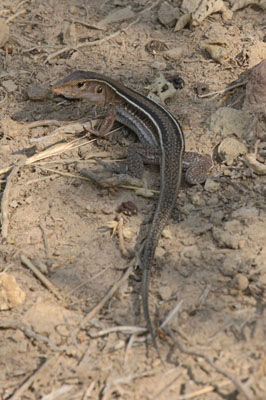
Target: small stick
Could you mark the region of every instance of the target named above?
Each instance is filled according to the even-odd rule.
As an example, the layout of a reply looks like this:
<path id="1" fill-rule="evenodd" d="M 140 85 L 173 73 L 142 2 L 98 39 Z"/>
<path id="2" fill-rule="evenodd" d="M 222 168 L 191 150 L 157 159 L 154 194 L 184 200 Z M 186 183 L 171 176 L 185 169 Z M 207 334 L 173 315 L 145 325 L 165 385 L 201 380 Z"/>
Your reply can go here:
<path id="1" fill-rule="evenodd" d="M 244 189 L 240 186 L 240 185 L 235 182 L 234 182 L 228 178 L 222 177 L 218 177 L 212 176 L 214 177 L 210 177 L 210 179 L 216 182 L 221 183 L 225 183 L 229 185 L 232 185 L 235 189 L 241 193 L 249 193 Z"/>
<path id="2" fill-rule="evenodd" d="M 129 254 L 127 249 L 126 248 L 124 238 L 123 229 L 123 225 L 124 219 L 123 221 L 123 217 L 119 212 L 118 217 L 118 230 L 119 246 L 122 253 L 125 257 L 128 257 Z"/>
<path id="3" fill-rule="evenodd" d="M 65 152 L 81 146 L 87 144 L 91 143 L 91 141 L 89 142 L 84 143 L 77 145 L 79 146 L 74 146 L 77 141 L 80 141 L 81 138 L 79 138 L 67 143 L 62 144 L 62 143 L 55 145 L 52 147 L 34 155 L 24 160 L 24 165 L 30 165 L 35 162 L 51 157 L 57 155 L 61 154 Z M 0 175 L 1 175 L 8 172 L 12 170 L 13 166 L 9 166 L 4 168 L 0 170 Z"/>
<path id="4" fill-rule="evenodd" d="M 21 322 L 11 321 L 0 321 L 0 329 L 12 329 L 16 330 L 18 329 L 22 331 L 28 338 L 36 340 L 42 342 L 50 347 L 53 351 L 57 351 L 59 350 L 57 346 L 49 339 L 48 338 L 36 333 L 25 324 Z"/>
<path id="5" fill-rule="evenodd" d="M 51 174 L 53 175 L 49 175 L 39 178 L 32 179 L 27 181 L 26 184 L 27 185 L 28 185 L 41 182 L 52 178 L 58 178 L 58 174 Z"/>
<path id="6" fill-rule="evenodd" d="M 195 357 L 201 358 L 205 360 L 208 364 L 220 374 L 224 376 L 230 380 L 235 386 L 239 392 L 240 393 L 242 393 L 244 397 L 248 400 L 252 400 L 252 398 L 247 388 L 233 375 L 227 371 L 217 366 L 209 357 L 204 354 L 191 350 L 186 350 L 179 342 L 174 336 L 172 331 L 169 329 L 164 328 L 164 331 L 169 334 L 172 340 L 182 353 Z"/>
<path id="7" fill-rule="evenodd" d="M 63 143 L 57 144 L 52 147 L 34 155 L 30 157 L 25 160 L 25 165 L 30 165 L 33 163 L 50 157 L 61 154 L 70 150 L 72 150 L 91 143 L 97 140 L 98 139 L 92 139 L 83 143 L 79 143 L 78 145 L 75 145 L 75 143 L 85 138 L 85 136 L 82 138 L 78 138 L 68 143 Z M 4 168 L 0 170 L 0 175 L 4 174 L 12 170 L 13 166 L 9 166 Z M 117 130 L 112 131 L 108 132 L 105 136 L 109 135 Z"/>
<path id="8" fill-rule="evenodd" d="M 124 365 L 126 365 L 127 364 L 129 352 L 133 345 L 135 341 L 136 337 L 136 335 L 134 334 L 132 334 L 128 341 L 127 345 L 126 346 L 124 357 Z"/>
<path id="9" fill-rule="evenodd" d="M 43 225 L 40 222 L 39 226 L 41 230 L 43 237 L 44 246 L 46 255 L 47 258 L 51 257 L 50 256 L 49 244 L 48 243 L 46 231 Z"/>
<path id="10" fill-rule="evenodd" d="M 91 182 L 93 180 L 90 178 L 86 178 L 85 176 L 72 174 L 70 173 L 63 172 L 56 170 L 48 168 L 46 168 L 42 166 L 37 164 L 38 168 L 40 168 L 43 170 L 58 174 L 64 176 L 79 179 Z M 118 185 L 117 187 L 126 189 L 131 190 L 136 190 L 134 191 L 141 189 L 140 187 L 128 185 Z M 149 189 L 150 191 L 154 193 L 159 194 L 159 191 L 151 189 Z"/>
<path id="11" fill-rule="evenodd" d="M 84 329 L 88 323 L 104 306 L 112 297 L 114 294 L 118 289 L 128 278 L 132 272 L 133 270 L 134 263 L 131 263 L 122 276 L 108 291 L 106 294 L 98 304 L 82 319 L 80 323 L 78 328 L 74 331 L 74 335 L 77 335 L 80 330 L 80 329 Z"/>
<path id="12" fill-rule="evenodd" d="M 169 322 L 177 312 L 178 312 L 182 305 L 183 301 L 184 300 L 180 300 L 173 309 L 169 312 L 167 316 L 160 326 L 161 329 L 163 329 Z"/>
<path id="13" fill-rule="evenodd" d="M 22 165 L 24 164 L 25 160 L 20 160 L 17 165 L 12 168 L 12 170 L 7 178 L 7 182 L 4 191 L 2 198 L 1 204 L 1 208 L 2 234 L 2 240 L 6 240 L 8 235 L 9 221 L 9 210 L 8 212 L 9 196 L 13 177 L 15 176 Z"/>
<path id="14" fill-rule="evenodd" d="M 162 394 L 174 384 L 182 375 L 183 374 L 179 372 L 176 376 L 176 377 L 171 380 L 173 381 L 171 381 L 162 388 L 157 395 L 154 395 L 156 396 L 152 398 L 152 400 L 156 400 L 160 398 Z"/>
<path id="15" fill-rule="evenodd" d="M 29 2 L 29 0 L 22 0 L 15 8 L 16 13 L 24 4 Z"/>
<path id="16" fill-rule="evenodd" d="M 176 400 L 186 400 L 193 399 L 197 396 L 200 396 L 207 393 L 212 392 L 223 387 L 228 385 L 229 383 L 227 380 L 226 382 L 222 382 L 222 383 L 216 386 L 211 385 L 203 387 L 203 388 L 192 392 L 185 395 L 181 395 L 176 398 Z"/>
<path id="17" fill-rule="evenodd" d="M 246 79 L 245 81 L 237 83 L 237 84 L 232 85 L 220 90 L 212 92 L 207 93 L 202 95 L 198 95 L 199 98 L 203 98 L 210 97 L 217 94 L 222 94 L 233 89 L 238 87 L 243 86 L 248 82 Z"/>
<path id="18" fill-rule="evenodd" d="M 59 175 L 72 178 L 79 179 L 92 182 L 91 181 L 91 179 L 82 176 L 71 174 L 72 173 L 63 172 L 48 168 L 46 168 L 37 164 L 37 167 L 45 171 L 51 172 Z"/>
<path id="19" fill-rule="evenodd" d="M 21 399 L 23 394 L 32 384 L 38 377 L 42 375 L 47 366 L 54 363 L 56 361 L 58 361 L 59 355 L 57 355 L 45 361 L 41 366 L 37 368 L 37 370 L 33 372 L 33 374 L 29 376 L 27 380 L 17 389 L 15 391 L 11 397 L 9 397 L 9 400 L 19 400 Z"/>
<path id="20" fill-rule="evenodd" d="M 139 21 L 140 18 L 138 16 L 132 23 L 128 24 L 128 26 L 113 33 L 101 39 L 96 40 L 94 41 L 81 43 L 74 47 L 72 46 L 67 46 L 49 55 L 44 62 L 45 64 L 52 59 L 66 52 L 71 51 L 75 51 L 83 47 L 90 47 L 95 45 L 99 45 L 108 40 L 112 39 L 117 36 L 122 32 L 124 32 Z"/>
<path id="21" fill-rule="evenodd" d="M 31 270 L 37 278 L 41 281 L 43 285 L 53 293 L 58 300 L 63 301 L 63 297 L 62 296 L 54 285 L 43 275 L 39 269 L 34 266 L 34 265 L 26 256 L 22 255 L 21 256 L 21 262 Z"/>
<path id="22" fill-rule="evenodd" d="M 145 333 L 147 330 L 147 328 L 144 328 L 136 326 L 117 326 L 119 327 L 114 327 L 103 330 L 95 334 L 89 334 L 90 337 L 95 338 L 105 336 L 115 332 L 121 332 L 125 334 L 135 335 L 139 335 Z"/>
<path id="23" fill-rule="evenodd" d="M 107 270 L 108 270 L 112 267 L 111 266 L 110 264 L 109 266 L 102 270 L 96 274 L 91 278 L 84 282 L 83 282 L 75 287 L 69 292 L 66 293 L 66 296 L 69 297 L 79 289 L 79 290 L 83 287 L 87 285 L 89 281 L 91 283 L 92 281 L 96 279 L 103 274 L 105 274 Z"/>
<path id="24" fill-rule="evenodd" d="M 17 11 L 14 15 L 10 16 L 6 21 L 7 24 L 11 22 L 18 17 L 22 15 L 27 13 L 27 10 L 26 9 L 22 9 L 22 10 Z"/>
<path id="25" fill-rule="evenodd" d="M 59 126 L 59 127 L 66 124 L 66 122 L 65 121 L 51 120 L 37 120 L 39 121 L 34 121 L 23 125 L 30 129 L 33 128 L 45 126 Z"/>
<path id="26" fill-rule="evenodd" d="M 96 26 L 98 25 L 95 25 L 89 24 L 81 20 L 77 20 L 73 19 L 74 20 L 67 20 L 71 23 L 74 23 L 82 25 L 90 29 L 101 30 L 105 30 L 102 28 Z"/>
<path id="27" fill-rule="evenodd" d="M 41 400 L 47 400 L 66 399 L 70 399 L 70 398 L 74 399 L 78 399 L 81 397 L 79 397 L 81 393 L 77 393 L 76 388 L 72 385 L 65 384 L 57 389 L 52 389 L 52 390 L 49 394 L 42 396 Z M 74 389 L 75 390 L 75 394 L 73 398 L 70 394 L 68 395 L 66 394 L 70 391 Z"/>

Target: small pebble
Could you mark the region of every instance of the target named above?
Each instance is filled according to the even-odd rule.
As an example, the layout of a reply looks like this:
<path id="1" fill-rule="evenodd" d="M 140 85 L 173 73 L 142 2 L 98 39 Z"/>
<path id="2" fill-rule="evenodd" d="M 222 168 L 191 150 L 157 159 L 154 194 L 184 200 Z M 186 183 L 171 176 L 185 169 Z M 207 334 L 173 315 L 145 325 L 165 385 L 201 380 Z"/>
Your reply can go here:
<path id="1" fill-rule="evenodd" d="M 172 294 L 171 290 L 169 286 L 161 286 L 159 289 L 159 295 L 162 300 L 169 300 Z"/>
<path id="2" fill-rule="evenodd" d="M 165 1 L 161 4 L 161 5 L 158 11 L 158 18 L 161 24 L 167 27 L 173 27 L 177 19 L 177 16 L 178 10 L 172 6 L 172 5 Z"/>
<path id="3" fill-rule="evenodd" d="M 231 137 L 228 137 L 223 140 L 218 147 L 218 154 L 221 160 L 226 162 L 225 163 L 228 165 L 232 165 L 235 161 L 240 155 L 244 155 L 247 153 L 247 149 L 245 145 L 243 143 L 236 139 Z"/>
<path id="4" fill-rule="evenodd" d="M 212 193 L 217 192 L 219 190 L 220 186 L 220 184 L 209 178 L 208 177 L 204 185 L 205 192 L 206 191 Z"/>
<path id="5" fill-rule="evenodd" d="M 42 85 L 33 85 L 27 88 L 26 92 L 29 99 L 35 101 L 42 100 L 53 97 L 53 95 L 50 89 L 50 85 L 46 84 Z"/>
<path id="6" fill-rule="evenodd" d="M 70 13 L 74 15 L 77 15 L 78 14 L 78 10 L 77 7 L 73 6 L 71 7 L 70 8 Z"/>
<path id="7" fill-rule="evenodd" d="M 16 91 L 17 87 L 17 85 L 11 80 L 7 80 L 2 82 L 1 81 L 1 85 L 6 89 L 8 93 L 12 93 L 12 92 Z"/>
<path id="8" fill-rule="evenodd" d="M 183 47 L 175 47 L 177 48 L 170 49 L 165 52 L 165 55 L 172 59 L 176 60 L 180 60 L 184 55 L 186 52 L 185 48 Z"/>
<path id="9" fill-rule="evenodd" d="M 243 274 L 237 274 L 233 280 L 233 282 L 232 283 L 234 288 L 242 291 L 246 290 L 248 288 L 249 282 L 248 278 Z"/>
<path id="10" fill-rule="evenodd" d="M 164 62 L 156 61 L 152 63 L 151 66 L 153 69 L 160 70 L 165 70 L 167 66 L 168 65 Z"/>
<path id="11" fill-rule="evenodd" d="M 4 20 L 5 19 L 0 19 L 0 48 L 2 48 L 6 43 L 9 39 L 9 27 Z"/>
<path id="12" fill-rule="evenodd" d="M 172 239 L 172 235 L 170 230 L 166 228 L 165 228 L 162 233 L 162 236 L 167 239 L 171 239 L 170 240 Z"/>
<path id="13" fill-rule="evenodd" d="M 192 204 L 196 207 L 201 207 L 205 206 L 205 202 L 203 198 L 202 200 L 202 197 L 197 194 L 193 194 L 195 195 L 192 195 L 191 200 Z"/>
<path id="14" fill-rule="evenodd" d="M 12 208 L 16 208 L 18 206 L 18 202 L 16 200 L 12 200 L 10 203 L 10 207 Z"/>

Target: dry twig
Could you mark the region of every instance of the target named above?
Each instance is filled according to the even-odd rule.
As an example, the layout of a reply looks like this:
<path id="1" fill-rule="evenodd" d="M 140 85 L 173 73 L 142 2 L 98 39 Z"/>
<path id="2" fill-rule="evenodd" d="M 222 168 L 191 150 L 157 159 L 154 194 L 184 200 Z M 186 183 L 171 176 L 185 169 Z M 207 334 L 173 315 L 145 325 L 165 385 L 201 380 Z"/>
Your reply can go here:
<path id="1" fill-rule="evenodd" d="M 93 338 L 95 338 L 105 336 L 115 332 L 121 332 L 125 334 L 135 335 L 139 335 L 144 333 L 148 330 L 145 328 L 144 328 L 136 326 L 117 326 L 119 327 L 114 327 L 110 328 L 100 331 L 95 334 L 88 334 Z"/>
<path id="2" fill-rule="evenodd" d="M 204 359 L 208 364 L 220 374 L 224 376 L 230 380 L 241 394 L 248 400 L 252 400 L 251 393 L 250 395 L 249 391 L 246 386 L 245 386 L 233 375 L 227 371 L 217 366 L 209 357 L 204 354 L 191 350 L 186 350 L 179 342 L 175 337 L 172 331 L 168 328 L 164 328 L 164 331 L 168 334 L 169 334 L 172 340 L 182 353 L 189 355 L 193 357 L 196 357 Z"/>
<path id="3" fill-rule="evenodd" d="M 55 366 L 54 362 L 57 362 L 59 358 L 59 354 L 47 360 L 39 367 L 38 367 L 36 371 L 32 373 L 26 381 L 17 389 L 15 391 L 11 397 L 9 397 L 9 400 L 19 400 L 21 399 L 23 394 L 32 384 L 37 378 L 42 376 L 46 368 L 51 365 Z"/>
<path id="4" fill-rule="evenodd" d="M 96 40 L 91 42 L 87 42 L 81 43 L 76 46 L 67 46 L 49 55 L 44 62 L 45 63 L 49 62 L 52 59 L 66 52 L 79 50 L 81 48 L 86 47 L 90 47 L 95 45 L 99 45 L 107 41 L 116 37 L 123 32 L 124 32 L 139 21 L 141 17 L 137 17 L 132 23 L 128 24 L 128 26 L 113 33 L 101 39 Z"/>
<path id="5" fill-rule="evenodd" d="M 16 13 L 8 18 L 7 18 L 6 22 L 7 24 L 11 22 L 15 19 L 22 15 L 26 14 L 27 12 L 27 10 L 25 9 L 23 9 L 16 12 Z"/>
<path id="6" fill-rule="evenodd" d="M 203 98 L 210 97 L 214 95 L 222 94 L 233 89 L 243 86 L 247 83 L 247 80 L 240 82 L 233 85 L 232 85 L 220 90 L 211 92 L 201 95 L 198 94 L 199 99 L 200 98 Z"/>
<path id="7" fill-rule="evenodd" d="M 47 345 L 54 351 L 55 351 L 59 350 L 57 346 L 49 339 L 35 332 L 22 322 L 12 321 L 0 321 L 0 329 L 8 329 L 21 330 L 28 338 L 36 340 L 41 342 Z"/>
<path id="8" fill-rule="evenodd" d="M 133 270 L 134 263 L 132 262 L 128 267 L 120 279 L 111 287 L 103 298 L 81 321 L 78 328 L 75 330 L 74 335 L 76 336 L 80 330 L 85 328 L 88 323 L 104 306 L 112 297 L 114 294 L 118 289 L 128 278 L 132 272 Z"/>
<path id="9" fill-rule="evenodd" d="M 57 289 L 42 273 L 39 269 L 34 266 L 34 265 L 26 256 L 22 255 L 21 256 L 21 262 L 31 270 L 37 278 L 41 281 L 43 285 L 53 293 L 58 300 L 63 301 L 63 297 L 62 296 Z"/>

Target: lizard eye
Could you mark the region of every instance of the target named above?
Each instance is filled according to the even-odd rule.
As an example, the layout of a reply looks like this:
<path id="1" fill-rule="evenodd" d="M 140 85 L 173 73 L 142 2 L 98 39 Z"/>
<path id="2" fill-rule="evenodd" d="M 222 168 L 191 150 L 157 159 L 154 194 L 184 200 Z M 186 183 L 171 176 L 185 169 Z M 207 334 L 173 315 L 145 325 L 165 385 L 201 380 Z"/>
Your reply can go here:
<path id="1" fill-rule="evenodd" d="M 100 85 L 97 89 L 97 93 L 100 93 L 98 94 L 102 93 L 103 90 L 101 86 Z"/>
<path id="2" fill-rule="evenodd" d="M 77 83 L 77 87 L 80 88 L 84 86 L 84 83 L 85 82 L 81 81 Z"/>

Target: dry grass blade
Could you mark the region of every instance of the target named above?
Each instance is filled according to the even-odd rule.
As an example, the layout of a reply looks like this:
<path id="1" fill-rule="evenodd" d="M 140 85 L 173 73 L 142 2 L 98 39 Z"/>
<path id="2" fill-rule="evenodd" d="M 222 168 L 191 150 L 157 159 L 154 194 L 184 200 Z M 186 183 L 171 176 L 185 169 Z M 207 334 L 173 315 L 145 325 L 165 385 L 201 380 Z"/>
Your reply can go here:
<path id="1" fill-rule="evenodd" d="M 63 301 L 63 297 L 62 296 L 54 285 L 43 275 L 39 269 L 35 267 L 33 263 L 26 257 L 23 255 L 21 255 L 21 262 L 31 270 L 37 278 L 41 281 L 43 285 L 47 288 L 55 295 L 58 300 Z"/>
<path id="2" fill-rule="evenodd" d="M 32 385 L 35 380 L 43 374 L 45 370 L 48 366 L 53 365 L 54 367 L 54 363 L 59 360 L 59 354 L 45 361 L 34 373 L 30 375 L 28 379 L 17 389 L 15 391 L 11 397 L 9 397 L 9 400 L 18 400 L 23 398 L 23 393 Z"/>
<path id="3" fill-rule="evenodd" d="M 101 301 L 84 317 L 80 323 L 79 327 L 74 331 L 73 335 L 77 335 L 80 329 L 81 329 L 85 328 L 88 323 L 104 306 L 112 297 L 118 289 L 128 278 L 132 272 L 133 271 L 134 263 L 131 263 L 122 276 L 108 291 Z"/>
<path id="4" fill-rule="evenodd" d="M 77 147 L 76 142 L 81 139 L 76 139 L 68 143 L 58 144 L 57 144 L 52 147 L 34 155 L 28 158 L 24 161 L 24 165 L 30 165 L 34 163 L 53 156 L 58 155 L 71 150 Z M 12 170 L 13 166 L 9 166 L 4 168 L 0 170 L 0 175 L 4 174 Z M 89 142 L 84 143 L 86 144 L 91 143 Z"/>

